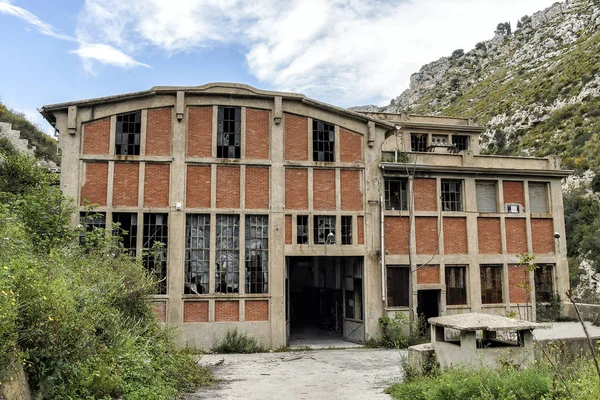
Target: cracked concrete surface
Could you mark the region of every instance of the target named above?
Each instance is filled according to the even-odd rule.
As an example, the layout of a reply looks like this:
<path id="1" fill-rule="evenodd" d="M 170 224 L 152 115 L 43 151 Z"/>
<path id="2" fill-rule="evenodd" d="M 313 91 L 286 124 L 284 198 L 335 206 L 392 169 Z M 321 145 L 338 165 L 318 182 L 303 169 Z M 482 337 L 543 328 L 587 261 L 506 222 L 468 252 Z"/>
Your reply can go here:
<path id="1" fill-rule="evenodd" d="M 185 396 L 186 400 L 213 399 L 309 399 L 313 400 L 318 399 L 338 400 L 347 399 L 391 399 L 383 390 L 402 377 L 401 361 L 406 355 L 406 350 L 390 350 L 363 348 L 305 351 L 274 353 L 215 355 L 204 355 L 199 364 L 211 366 L 221 382 L 211 387 L 203 388 L 198 393 Z"/>

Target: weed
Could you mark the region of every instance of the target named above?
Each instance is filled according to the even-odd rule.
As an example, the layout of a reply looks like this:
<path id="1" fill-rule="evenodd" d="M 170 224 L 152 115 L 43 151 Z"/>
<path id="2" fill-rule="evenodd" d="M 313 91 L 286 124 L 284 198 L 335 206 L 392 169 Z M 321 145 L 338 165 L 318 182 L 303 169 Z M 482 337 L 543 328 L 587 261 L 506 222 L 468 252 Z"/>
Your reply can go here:
<path id="1" fill-rule="evenodd" d="M 265 352 L 266 348 L 257 342 L 257 340 L 248 336 L 244 333 L 240 333 L 237 329 L 228 330 L 225 335 L 220 341 L 216 341 L 211 350 L 215 353 L 221 353 L 225 354 L 236 353 L 246 354 L 253 353 Z"/>

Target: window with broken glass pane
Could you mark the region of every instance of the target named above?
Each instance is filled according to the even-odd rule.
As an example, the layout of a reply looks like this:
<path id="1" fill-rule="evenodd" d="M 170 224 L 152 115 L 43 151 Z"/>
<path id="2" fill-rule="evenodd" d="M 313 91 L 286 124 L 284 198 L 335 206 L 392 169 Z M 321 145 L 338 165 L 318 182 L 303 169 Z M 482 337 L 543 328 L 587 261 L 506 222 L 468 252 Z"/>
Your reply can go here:
<path id="1" fill-rule="evenodd" d="M 128 251 L 132 257 L 136 257 L 137 249 L 138 225 L 138 213 L 112 213 L 113 221 L 113 235 L 118 237 L 122 244 L 124 249 Z"/>
<path id="2" fill-rule="evenodd" d="M 226 107 L 220 106 L 218 109 L 217 136 L 217 158 L 240 158 L 241 154 L 241 107 Z"/>
<path id="3" fill-rule="evenodd" d="M 313 161 L 330 162 L 335 162 L 335 132 L 334 125 L 317 120 L 313 120 Z"/>
<path id="4" fill-rule="evenodd" d="M 352 216 L 343 216 L 341 217 L 342 227 L 341 233 L 342 235 L 342 245 L 352 245 Z"/>
<path id="5" fill-rule="evenodd" d="M 408 210 L 407 179 L 396 179 L 386 178 L 384 182 L 385 186 L 385 206 L 386 210 Z"/>
<path id="6" fill-rule="evenodd" d="M 463 305 L 467 304 L 466 275 L 466 266 L 446 265 L 445 268 L 446 298 L 446 305 Z"/>
<path id="7" fill-rule="evenodd" d="M 428 134 L 424 133 L 414 133 L 412 134 L 411 135 L 411 151 L 416 152 L 425 152 L 427 151 L 428 141 Z"/>
<path id="8" fill-rule="evenodd" d="M 167 294 L 167 284 L 166 280 L 167 276 L 168 237 L 168 214 L 164 213 L 145 213 L 143 216 L 143 243 L 142 247 L 145 253 L 143 259 L 144 265 L 149 272 L 154 275 L 157 281 L 157 290 L 156 294 Z"/>
<path id="9" fill-rule="evenodd" d="M 141 111 L 118 115 L 116 120 L 115 154 L 120 155 L 140 155 L 140 143 L 141 121 Z"/>
<path id="10" fill-rule="evenodd" d="M 480 265 L 480 274 L 481 292 L 482 304 L 498 304 L 503 302 L 502 287 L 502 283 L 503 265 Z"/>
<path id="11" fill-rule="evenodd" d="M 215 236 L 216 234 L 215 287 L 215 293 L 239 293 L 239 265 L 240 261 L 239 257 L 240 227 L 239 215 L 217 215 Z"/>
<path id="12" fill-rule="evenodd" d="M 298 215 L 297 218 L 297 244 L 308 244 L 309 239 L 308 236 L 308 216 L 306 215 Z"/>
<path id="13" fill-rule="evenodd" d="M 246 293 L 268 293 L 268 220 L 268 216 L 264 215 L 247 215 L 245 229 L 245 265 Z"/>
<path id="14" fill-rule="evenodd" d="M 553 264 L 543 264 L 538 266 L 535 270 L 534 274 L 535 282 L 535 293 L 536 301 L 541 302 L 549 302 L 554 294 L 553 275 Z"/>
<path id="15" fill-rule="evenodd" d="M 185 261 L 185 294 L 209 294 L 209 289 L 210 244 L 210 215 L 206 214 L 188 214 L 186 217 L 186 238 Z"/>
<path id="16" fill-rule="evenodd" d="M 336 216 L 314 216 L 314 244 L 324 244 L 331 245 L 335 244 L 335 243 Z"/>
<path id="17" fill-rule="evenodd" d="M 468 145 L 469 137 L 465 135 L 453 135 L 452 137 L 453 151 L 457 153 L 459 152 L 468 150 Z"/>
<path id="18" fill-rule="evenodd" d="M 442 205 L 442 211 L 462 211 L 462 180 L 442 180 L 441 183 Z"/>

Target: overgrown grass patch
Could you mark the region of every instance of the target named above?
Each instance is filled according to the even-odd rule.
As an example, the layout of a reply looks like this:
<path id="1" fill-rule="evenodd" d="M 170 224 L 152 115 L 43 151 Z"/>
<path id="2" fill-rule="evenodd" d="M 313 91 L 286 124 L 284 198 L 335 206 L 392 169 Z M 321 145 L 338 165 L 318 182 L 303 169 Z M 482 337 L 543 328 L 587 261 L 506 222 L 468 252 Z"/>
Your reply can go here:
<path id="1" fill-rule="evenodd" d="M 223 338 L 216 341 L 211 350 L 215 353 L 221 353 L 225 354 L 234 353 L 246 354 L 264 352 L 268 350 L 254 338 L 249 336 L 244 333 L 240 333 L 237 328 L 236 329 L 228 330 Z"/>

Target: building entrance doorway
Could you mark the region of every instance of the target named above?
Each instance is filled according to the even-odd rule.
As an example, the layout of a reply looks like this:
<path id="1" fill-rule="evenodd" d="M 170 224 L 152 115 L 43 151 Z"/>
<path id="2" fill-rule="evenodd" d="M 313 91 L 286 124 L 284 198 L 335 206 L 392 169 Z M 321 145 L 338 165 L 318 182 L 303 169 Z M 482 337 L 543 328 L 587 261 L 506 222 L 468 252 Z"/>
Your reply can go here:
<path id="1" fill-rule="evenodd" d="M 419 290 L 418 293 L 417 315 L 420 317 L 423 316 L 426 322 L 430 318 L 439 316 L 440 308 L 440 298 L 441 290 Z M 428 322 L 426 326 L 429 326 Z"/>
<path id="2" fill-rule="evenodd" d="M 342 339 L 358 342 L 364 342 L 363 305 L 363 257 L 328 257 L 286 257 L 286 321 L 288 332 L 288 344 L 293 345 L 326 344 L 329 340 Z"/>

